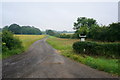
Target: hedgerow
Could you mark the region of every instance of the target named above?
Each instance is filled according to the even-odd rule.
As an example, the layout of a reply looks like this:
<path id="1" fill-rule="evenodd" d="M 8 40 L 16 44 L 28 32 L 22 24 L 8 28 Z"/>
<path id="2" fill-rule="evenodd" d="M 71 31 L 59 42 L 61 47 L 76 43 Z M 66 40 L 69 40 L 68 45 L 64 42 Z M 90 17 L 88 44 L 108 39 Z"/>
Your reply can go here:
<path id="1" fill-rule="evenodd" d="M 8 56 L 9 55 L 17 54 L 23 51 L 23 49 L 22 42 L 18 39 L 13 36 L 12 32 L 5 30 L 7 31 L 3 31 L 2 34 L 2 54 L 3 58 Z"/>
<path id="2" fill-rule="evenodd" d="M 100 55 L 110 57 L 116 58 L 114 57 L 118 58 L 120 53 L 119 49 L 120 51 L 120 43 L 104 43 L 90 42 L 82 42 L 78 41 L 80 42 L 75 42 L 73 45 L 73 49 L 78 53 L 90 54 L 95 55 Z"/>
<path id="3" fill-rule="evenodd" d="M 72 38 L 72 34 L 61 34 L 60 33 L 59 38 L 69 38 L 67 39 Z"/>

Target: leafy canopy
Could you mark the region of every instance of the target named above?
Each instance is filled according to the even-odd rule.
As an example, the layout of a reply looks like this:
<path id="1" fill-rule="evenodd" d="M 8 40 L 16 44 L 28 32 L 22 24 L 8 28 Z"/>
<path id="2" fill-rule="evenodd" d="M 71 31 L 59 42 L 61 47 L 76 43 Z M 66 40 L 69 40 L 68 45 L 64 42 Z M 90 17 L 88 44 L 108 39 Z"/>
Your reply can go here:
<path id="1" fill-rule="evenodd" d="M 77 30 L 81 27 L 85 27 L 85 26 L 89 28 L 93 27 L 91 26 L 93 25 L 97 25 L 96 19 L 95 21 L 93 18 L 80 17 L 78 17 L 77 20 L 77 22 L 74 22 L 74 28 L 72 29 Z"/>

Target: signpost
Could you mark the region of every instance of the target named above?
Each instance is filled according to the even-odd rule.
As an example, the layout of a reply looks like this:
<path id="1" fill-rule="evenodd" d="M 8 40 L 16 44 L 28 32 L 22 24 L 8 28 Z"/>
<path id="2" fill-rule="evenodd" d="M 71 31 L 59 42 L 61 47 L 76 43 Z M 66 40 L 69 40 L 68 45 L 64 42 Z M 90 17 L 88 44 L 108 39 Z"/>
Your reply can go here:
<path id="1" fill-rule="evenodd" d="M 86 37 L 86 35 L 84 35 L 84 36 L 79 34 L 79 37 L 82 39 L 80 41 L 84 42 Z"/>
<path id="2" fill-rule="evenodd" d="M 84 35 L 84 36 L 79 34 L 79 37 L 82 39 L 80 41 L 84 42 L 86 37 L 86 35 Z M 85 52 L 85 49 L 82 50 Z"/>

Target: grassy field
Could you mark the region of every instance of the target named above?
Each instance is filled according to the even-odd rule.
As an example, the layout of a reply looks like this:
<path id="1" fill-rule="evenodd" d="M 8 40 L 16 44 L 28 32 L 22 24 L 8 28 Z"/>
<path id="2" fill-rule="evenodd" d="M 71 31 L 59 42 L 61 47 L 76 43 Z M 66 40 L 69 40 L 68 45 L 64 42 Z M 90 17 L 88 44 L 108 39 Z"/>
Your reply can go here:
<path id="1" fill-rule="evenodd" d="M 23 47 L 23 49 L 19 49 L 11 50 L 8 51 L 2 55 L 2 59 L 12 56 L 16 54 L 19 54 L 27 50 L 30 46 L 32 44 L 36 41 L 41 39 L 45 37 L 47 35 L 14 35 L 15 37 L 20 39 L 22 43 Z M 0 56 L 1 56 L 1 55 L 0 54 Z"/>
<path id="2" fill-rule="evenodd" d="M 47 35 L 15 35 L 15 37 L 19 38 L 22 42 L 22 44 L 25 50 L 27 50 L 30 46 L 32 44 L 36 41 L 41 39 L 45 37 Z"/>
<path id="3" fill-rule="evenodd" d="M 90 56 L 82 54 L 77 54 L 73 51 L 72 46 L 73 43 L 80 40 L 76 39 L 64 39 L 52 37 L 49 37 L 49 39 L 47 39 L 47 42 L 56 49 L 59 51 L 57 52 L 59 52 L 64 56 L 68 57 L 78 62 L 80 62 L 89 66 L 96 69 L 107 72 L 117 75 L 120 75 L 120 71 L 119 73 L 120 69 L 118 67 L 118 60 L 116 59 L 109 59 L 111 58 L 107 59 L 109 58 L 106 59 L 105 57 L 97 56 Z"/>

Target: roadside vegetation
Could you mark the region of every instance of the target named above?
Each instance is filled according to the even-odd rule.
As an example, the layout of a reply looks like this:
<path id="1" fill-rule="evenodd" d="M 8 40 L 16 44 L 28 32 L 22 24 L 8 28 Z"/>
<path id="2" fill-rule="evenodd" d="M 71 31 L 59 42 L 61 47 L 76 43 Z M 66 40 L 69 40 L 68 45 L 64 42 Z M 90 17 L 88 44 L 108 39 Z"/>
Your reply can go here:
<path id="1" fill-rule="evenodd" d="M 11 56 L 15 54 L 18 54 L 24 51 L 24 49 L 22 45 L 22 43 L 19 39 L 15 38 L 12 32 L 6 30 L 2 32 L 2 58 L 5 58 Z"/>
<path id="2" fill-rule="evenodd" d="M 99 25 L 95 19 L 91 18 L 82 17 L 78 17 L 76 21 L 73 25 L 74 25 L 73 29 L 76 31 L 72 34 L 66 34 L 66 31 L 61 32 L 59 31 L 51 30 L 49 29 L 45 31 L 43 31 L 43 33 L 44 34 L 50 35 L 49 40 L 48 38 L 47 42 L 60 52 L 63 55 L 77 61 L 90 66 L 96 69 L 105 71 L 113 74 L 120 75 L 119 63 L 120 63 L 119 59 L 120 55 L 120 23 L 118 22 L 109 24 L 108 26 L 104 25 Z M 3 58 L 6 57 L 8 57 L 15 54 L 18 54 L 28 49 L 31 44 L 36 41 L 45 37 L 45 35 L 40 35 L 42 34 L 42 33 L 39 29 L 32 26 L 20 26 L 16 24 L 11 24 L 10 26 L 6 26 L 2 29 L 3 31 L 2 36 L 3 34 L 3 40 L 2 44 L 3 48 L 2 47 L 3 53 Z M 79 35 L 83 36 L 87 36 L 87 41 L 83 42 L 80 42 L 79 39 L 80 39 Z M 6 31 L 7 29 L 7 32 L 3 32 Z M 69 33 L 68 31 L 67 33 Z M 15 34 L 12 34 L 13 33 Z"/>
<path id="3" fill-rule="evenodd" d="M 92 18 L 82 17 L 78 17 L 76 21 L 75 21 L 73 25 L 74 25 L 73 30 L 74 28 L 75 32 L 74 34 L 63 34 L 63 33 L 56 36 L 55 34 L 50 36 L 54 36 L 56 37 L 51 37 L 46 41 L 55 48 L 63 55 L 77 61 L 90 66 L 99 70 L 102 70 L 111 73 L 115 74 L 120 75 L 120 71 L 119 67 L 120 61 L 119 62 L 120 52 L 120 24 L 119 22 L 113 23 L 110 24 L 106 26 L 107 25 L 99 25 L 96 20 Z M 86 36 L 86 40 L 85 42 L 77 41 L 77 39 L 80 39 L 80 36 Z"/>
<path id="4" fill-rule="evenodd" d="M 120 43 L 116 42 L 112 43 L 108 43 L 106 42 L 104 43 L 91 41 L 87 41 L 83 42 L 79 41 L 77 43 L 76 41 L 73 45 L 73 49 L 78 53 L 81 54 L 82 53 L 90 55 L 96 55 L 108 57 L 115 58 L 119 59 L 119 53 L 120 47 Z"/>
<path id="5" fill-rule="evenodd" d="M 32 44 L 36 41 L 41 39 L 45 37 L 47 35 L 16 35 L 11 32 L 12 31 L 3 30 L 2 35 L 2 54 L 1 54 L 3 59 L 9 57 L 13 55 L 19 54 L 27 50 L 30 46 Z"/>
<path id="6" fill-rule="evenodd" d="M 75 42 L 79 41 L 79 39 L 65 39 L 53 37 L 49 37 L 47 40 L 48 43 L 53 47 L 58 50 L 58 52 L 62 54 L 62 55 L 70 58 L 78 62 L 80 62 L 89 66 L 96 69 L 107 72 L 118 75 L 120 75 L 120 70 L 118 66 L 119 61 L 118 59 L 105 56 L 97 55 L 91 55 L 82 53 L 78 53 L 75 51 L 74 51 L 72 47 Z M 101 43 L 100 41 L 99 44 Z M 103 42 L 102 43 L 103 45 Z"/>

